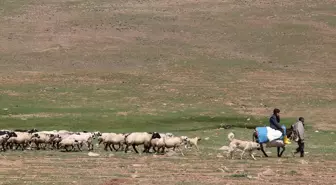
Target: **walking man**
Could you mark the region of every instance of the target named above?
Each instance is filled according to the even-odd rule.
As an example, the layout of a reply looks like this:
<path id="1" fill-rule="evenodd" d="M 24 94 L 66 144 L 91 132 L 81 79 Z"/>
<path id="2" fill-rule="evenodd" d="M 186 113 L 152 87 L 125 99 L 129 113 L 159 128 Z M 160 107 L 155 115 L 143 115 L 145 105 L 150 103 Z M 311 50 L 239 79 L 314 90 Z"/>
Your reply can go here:
<path id="1" fill-rule="evenodd" d="M 294 124 L 292 125 L 294 133 L 296 137 L 294 138 L 297 138 L 298 147 L 294 153 L 292 154 L 294 155 L 298 153 L 300 153 L 300 157 L 304 157 L 304 130 L 305 132 L 304 127 L 304 118 L 302 117 L 300 117 L 298 121 Z"/>

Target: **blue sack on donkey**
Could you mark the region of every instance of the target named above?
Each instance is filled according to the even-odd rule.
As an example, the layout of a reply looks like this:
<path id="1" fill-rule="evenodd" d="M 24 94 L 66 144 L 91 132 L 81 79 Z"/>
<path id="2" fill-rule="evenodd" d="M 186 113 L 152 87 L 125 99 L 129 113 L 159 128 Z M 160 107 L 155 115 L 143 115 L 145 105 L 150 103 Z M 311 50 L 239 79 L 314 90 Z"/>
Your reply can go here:
<path id="1" fill-rule="evenodd" d="M 256 127 L 256 129 L 258 137 L 258 143 L 264 143 L 268 142 L 267 132 L 267 128 L 265 127 Z"/>
<path id="2" fill-rule="evenodd" d="M 269 138 L 273 138 L 269 136 L 273 134 L 272 133 L 268 133 L 269 131 L 273 131 L 274 130 L 269 127 L 256 127 L 256 131 L 258 136 L 258 143 L 260 143 L 260 144 L 269 142 Z M 279 138 L 279 136 L 274 139 L 275 140 L 284 140 L 285 144 L 287 144 L 288 140 L 287 142 L 287 137 L 283 137 L 286 136 L 286 128 L 283 124 L 282 127 L 284 130 L 284 134 L 282 134 Z"/>

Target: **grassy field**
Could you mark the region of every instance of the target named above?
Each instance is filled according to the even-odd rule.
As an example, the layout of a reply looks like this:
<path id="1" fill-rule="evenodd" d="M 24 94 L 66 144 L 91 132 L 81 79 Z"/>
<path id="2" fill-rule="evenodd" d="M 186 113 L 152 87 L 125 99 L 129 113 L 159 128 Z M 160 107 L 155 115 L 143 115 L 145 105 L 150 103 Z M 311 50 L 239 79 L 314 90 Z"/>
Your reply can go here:
<path id="1" fill-rule="evenodd" d="M 141 155 L 117 153 L 113 156 L 99 149 L 100 158 L 88 158 L 86 152 L 67 154 L 53 151 L 1 152 L 2 166 L 0 170 L 0 184 L 101 184 L 117 178 L 112 184 L 128 183 L 167 184 L 270 184 L 297 183 L 332 184 L 331 180 L 335 171 L 335 137 L 336 123 L 334 117 L 336 110 L 336 9 L 334 1 L 275 1 L 247 0 L 243 1 L 223 0 L 152 1 L 148 0 L 99 1 L 93 0 L 24 0 L 0 1 L 0 128 L 8 129 L 33 127 L 43 130 L 57 129 L 124 132 L 145 131 L 173 132 L 180 135 L 210 137 L 210 140 L 201 140 L 201 152 L 188 151 L 186 157 Z M 228 160 L 224 157 L 217 157 L 219 147 L 227 144 L 226 134 L 233 129 L 237 137 L 251 140 L 251 128 L 268 124 L 268 119 L 274 107 L 281 108 L 282 123 L 290 125 L 300 116 L 305 117 L 308 127 L 307 156 L 304 160 L 292 158 L 289 151 L 296 146 L 291 144 L 284 159 L 259 159 L 255 162 L 248 160 Z M 235 126 L 229 130 L 217 130 L 221 124 Z M 277 174 L 269 176 L 258 173 L 268 169 Z M 139 178 L 132 178 L 137 171 Z M 161 174 L 164 169 L 169 175 Z M 276 149 L 271 149 L 273 157 Z M 225 165 L 229 170 L 222 171 Z M 43 168 L 43 173 L 37 173 Z"/>

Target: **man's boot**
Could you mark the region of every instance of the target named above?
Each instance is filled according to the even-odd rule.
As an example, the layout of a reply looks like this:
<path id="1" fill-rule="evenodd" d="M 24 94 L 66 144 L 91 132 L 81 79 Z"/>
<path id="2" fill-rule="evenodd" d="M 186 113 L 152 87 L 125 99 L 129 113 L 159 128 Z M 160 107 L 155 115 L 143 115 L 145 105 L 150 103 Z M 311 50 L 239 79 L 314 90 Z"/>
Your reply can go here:
<path id="1" fill-rule="evenodd" d="M 301 152 L 300 157 L 304 157 L 304 152 Z"/>

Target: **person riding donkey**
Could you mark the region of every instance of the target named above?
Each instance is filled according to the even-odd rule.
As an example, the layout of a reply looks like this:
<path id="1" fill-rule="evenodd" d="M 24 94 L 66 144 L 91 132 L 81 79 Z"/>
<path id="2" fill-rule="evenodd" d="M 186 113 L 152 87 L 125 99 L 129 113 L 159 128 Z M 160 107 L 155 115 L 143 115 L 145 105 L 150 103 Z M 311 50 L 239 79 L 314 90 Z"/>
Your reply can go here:
<path id="1" fill-rule="evenodd" d="M 267 147 L 277 147 L 277 151 L 278 157 L 281 157 L 283 153 L 285 150 L 285 145 L 290 144 L 289 139 L 292 135 L 293 133 L 291 128 L 287 129 L 284 125 L 280 125 L 280 110 L 276 108 L 275 108 L 272 115 L 269 119 L 270 126 L 264 126 L 256 127 L 252 135 L 252 140 L 257 142 L 257 143 L 261 144 L 260 150 L 262 151 L 265 157 L 269 157 L 268 156 L 264 150 L 264 146 Z M 282 152 L 281 150 L 282 147 Z"/>
<path id="2" fill-rule="evenodd" d="M 290 143 L 287 137 L 284 129 L 280 124 L 280 109 L 276 108 L 273 111 L 273 115 L 271 116 L 269 120 L 270 124 L 270 128 L 272 128 L 272 129 L 280 131 L 282 134 L 280 138 L 284 137 L 283 138 L 285 144 L 290 144 Z M 274 138 L 277 139 L 279 138 Z"/>

